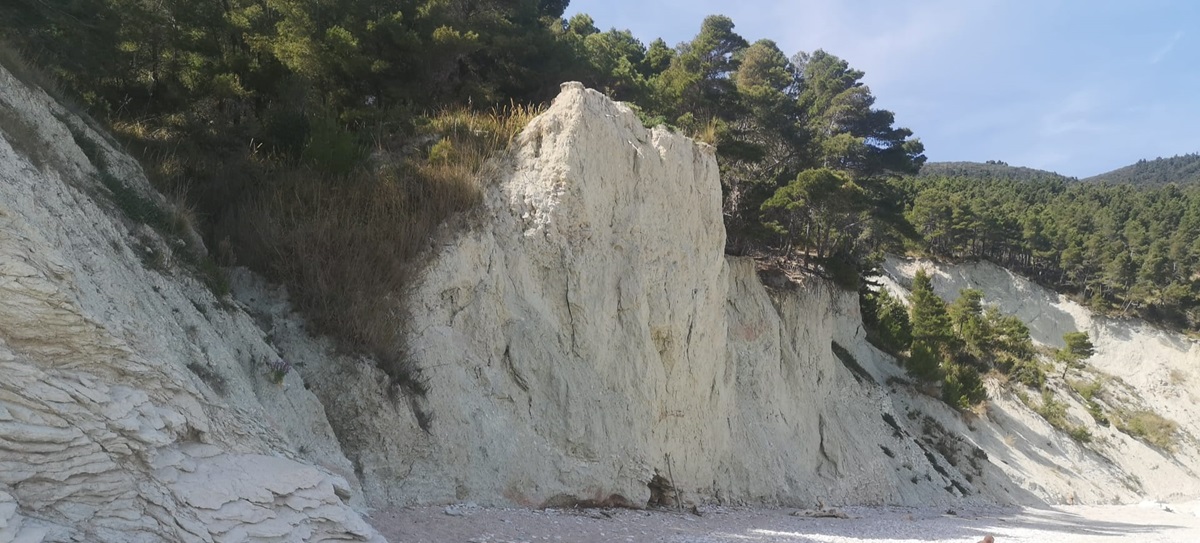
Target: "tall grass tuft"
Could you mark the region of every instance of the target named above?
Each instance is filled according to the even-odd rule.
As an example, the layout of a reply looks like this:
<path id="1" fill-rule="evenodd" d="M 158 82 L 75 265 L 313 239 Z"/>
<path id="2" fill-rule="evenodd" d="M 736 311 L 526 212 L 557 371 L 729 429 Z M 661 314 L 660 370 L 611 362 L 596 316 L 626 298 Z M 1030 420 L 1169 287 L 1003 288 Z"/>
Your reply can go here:
<path id="1" fill-rule="evenodd" d="M 362 167 L 348 175 L 338 175 L 303 164 L 273 174 L 266 193 L 242 208 L 236 231 L 239 260 L 263 270 L 291 288 L 295 302 L 319 331 L 337 337 L 348 350 L 372 354 L 390 378 L 394 390 L 421 397 L 426 391 L 424 379 L 404 351 L 403 338 L 405 294 L 428 261 L 437 231 L 450 217 L 471 210 L 481 203 L 489 160 L 506 149 L 516 135 L 538 112 L 535 108 L 513 107 L 482 114 L 462 109 L 443 111 L 424 122 L 422 140 L 429 144 L 400 162 Z M 428 429 L 428 413 L 416 413 L 424 428 Z"/>

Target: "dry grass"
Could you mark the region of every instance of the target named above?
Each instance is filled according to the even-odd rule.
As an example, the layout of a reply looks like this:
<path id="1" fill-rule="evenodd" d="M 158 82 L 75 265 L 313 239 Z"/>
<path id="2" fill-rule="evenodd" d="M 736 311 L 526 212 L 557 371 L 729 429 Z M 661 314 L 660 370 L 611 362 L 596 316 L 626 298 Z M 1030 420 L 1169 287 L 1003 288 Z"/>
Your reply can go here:
<path id="1" fill-rule="evenodd" d="M 40 88 L 52 97 L 62 101 L 62 86 L 60 82 L 43 70 L 27 60 L 30 56 L 16 47 L 0 39 L 0 64 L 16 78 L 30 88 Z"/>
<path id="2" fill-rule="evenodd" d="M 1112 417 L 1114 426 L 1119 430 L 1151 445 L 1167 451 L 1173 451 L 1175 447 L 1175 434 L 1178 429 L 1178 424 L 1152 411 L 1146 410 L 1121 410 Z"/>
<path id="3" fill-rule="evenodd" d="M 691 136 L 694 140 L 715 146 L 717 146 L 722 134 L 726 129 L 720 120 L 712 119 L 703 126 L 699 127 Z"/>
<path id="4" fill-rule="evenodd" d="M 1091 443 L 1092 435 L 1084 426 L 1073 423 L 1067 413 L 1067 406 L 1056 398 L 1051 390 L 1042 390 L 1040 404 L 1034 404 L 1024 393 L 1018 393 L 1017 397 L 1029 408 L 1046 420 L 1052 427 L 1066 434 L 1079 444 Z"/>
<path id="5" fill-rule="evenodd" d="M 425 382 L 404 352 L 402 341 L 404 296 L 428 260 L 428 254 L 439 227 L 451 217 L 476 207 L 481 201 L 488 160 L 503 150 L 538 111 L 532 108 L 513 108 L 484 115 L 464 110 L 445 111 L 430 119 L 425 129 L 432 144 L 427 151 L 400 164 L 363 169 L 347 176 L 332 176 L 301 166 L 275 174 L 271 190 L 244 209 L 238 234 L 239 259 L 270 273 L 292 289 L 294 300 L 319 331 L 331 334 L 347 347 L 374 355 L 391 379 L 393 388 L 417 396 L 425 394 Z"/>

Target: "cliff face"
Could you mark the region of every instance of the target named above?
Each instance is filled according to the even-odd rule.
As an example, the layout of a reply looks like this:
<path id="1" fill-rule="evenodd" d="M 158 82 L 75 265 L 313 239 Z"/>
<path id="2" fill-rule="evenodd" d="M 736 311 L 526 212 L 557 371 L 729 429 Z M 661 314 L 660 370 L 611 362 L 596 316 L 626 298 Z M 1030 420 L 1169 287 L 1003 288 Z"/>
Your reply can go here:
<path id="1" fill-rule="evenodd" d="M 656 477 L 673 481 L 685 499 L 767 503 L 942 503 L 961 497 L 1012 500 L 1010 487 L 981 463 L 967 476 L 905 428 L 918 418 L 898 409 L 882 384 L 895 367 L 863 342 L 856 297 L 815 279 L 773 291 L 762 286 L 752 261 L 725 258 L 717 164 L 710 148 L 663 129 L 645 130 L 629 109 L 579 85 L 567 84 L 554 104 L 519 136 L 512 158 L 500 166 L 477 225 L 441 248 L 411 299 L 410 355 L 430 381 L 425 406 L 434 416 L 430 436 L 415 432 L 411 416 L 387 420 L 369 416 L 375 404 L 335 414 L 334 426 L 372 424 L 348 453 L 359 462 L 369 500 L 384 502 L 473 500 L 484 503 L 554 504 L 580 501 L 648 503 Z M 833 344 L 843 346 L 852 362 L 841 362 Z M 378 451 L 410 451 L 403 458 Z"/>
<path id="2" fill-rule="evenodd" d="M 264 376 L 268 362 L 280 358 L 248 315 L 228 302 L 222 302 L 177 264 L 191 235 L 165 236 L 123 214 L 122 202 L 170 213 L 172 208 L 150 188 L 136 163 L 103 135 L 44 94 L 0 69 L 0 310 L 0 541 L 186 541 L 343 539 L 369 541 L 380 539 L 346 503 L 358 492 L 351 468 L 325 420 L 322 406 L 292 372 L 279 386 Z"/>
<path id="3" fill-rule="evenodd" d="M 983 418 L 962 416 L 905 384 L 902 370 L 864 341 L 856 296 L 817 279 L 763 282 L 753 261 L 725 257 L 718 168 L 711 149 L 663 129 L 645 130 L 628 108 L 574 83 L 520 135 L 511 155 L 497 164 L 482 208 L 461 219 L 467 227 L 442 243 L 410 297 L 407 356 L 429 382 L 425 398 L 391 398 L 384 377 L 371 361 L 342 354 L 310 335 L 287 303 L 286 293 L 243 270 L 233 270 L 233 298 L 217 298 L 191 273 L 187 255 L 200 252 L 194 234 L 154 228 L 143 209 L 175 212 L 149 185 L 134 161 L 69 111 L 0 70 L 0 495 L 0 540 L 186 541 L 339 539 L 380 540 L 352 507 L 461 501 L 526 505 L 669 503 L 677 497 L 696 502 L 814 504 L 945 504 L 967 500 L 1007 503 L 1070 499 L 1069 485 L 1099 479 L 1080 501 L 1134 500 L 1143 488 L 1104 489 L 1125 475 L 1112 461 L 1064 442 L 1001 394 Z M 1171 477 L 1192 468 L 1177 455 L 1163 460 Z M 282 359 L 295 367 L 276 383 L 269 368 Z M 433 413 L 426 433 L 415 411 Z M 1194 348 L 1176 365 L 1187 370 Z M 1027 444 L 1053 442 L 1055 450 Z"/>

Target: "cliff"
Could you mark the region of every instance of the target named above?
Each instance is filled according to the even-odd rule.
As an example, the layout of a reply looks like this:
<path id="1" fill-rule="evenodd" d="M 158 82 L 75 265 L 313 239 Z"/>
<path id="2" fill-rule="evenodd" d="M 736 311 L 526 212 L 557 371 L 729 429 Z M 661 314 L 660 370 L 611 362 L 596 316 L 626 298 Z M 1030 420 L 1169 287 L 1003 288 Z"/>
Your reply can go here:
<path id="1" fill-rule="evenodd" d="M 325 419 L 322 406 L 293 372 L 277 384 L 267 376 L 269 363 L 280 359 L 251 318 L 232 302 L 216 298 L 183 264 L 197 238 L 189 232 L 165 233 L 147 224 L 146 217 L 176 212 L 149 185 L 137 164 L 102 133 L 43 93 L 0 69 L 0 324 L 0 541 L 227 541 L 244 540 L 283 541 L 341 539 L 378 542 L 381 538 L 347 504 L 357 492 L 352 469 Z"/>
<path id="2" fill-rule="evenodd" d="M 566 84 L 556 102 L 521 133 L 510 154 L 494 164 L 483 204 L 441 240 L 407 302 L 406 357 L 428 383 L 424 397 L 393 397 L 373 361 L 339 352 L 327 340 L 312 336 L 288 304 L 286 291 L 244 270 L 232 270 L 231 297 L 202 281 L 204 250 L 193 232 L 170 226 L 175 209 L 151 188 L 134 160 L 88 122 L 0 69 L 0 494 L 0 538 L 55 541 L 381 540 L 359 514 L 367 507 L 462 501 L 525 506 L 668 504 L 674 501 L 758 504 L 874 504 L 1029 503 L 1072 500 L 1065 487 L 1093 478 L 1092 467 L 1132 474 L 1082 450 L 1089 464 L 1031 445 L 1049 440 L 1068 450 L 1051 428 L 1005 425 L 1005 408 L 967 418 L 908 385 L 896 363 L 864 341 L 856 296 L 819 279 L 765 277 L 752 260 L 725 257 L 718 166 L 711 148 L 664 129 L 645 130 L 630 109 L 578 84 Z M 1079 500 L 1131 501 L 1147 488 L 1086 492 Z M 1191 470 L 1194 447 L 1162 461 Z"/>
<path id="3" fill-rule="evenodd" d="M 942 430 L 922 430 L 922 418 L 899 407 L 883 384 L 896 367 L 863 341 L 856 295 L 811 278 L 773 290 L 762 285 L 752 261 L 723 257 L 724 234 L 717 164 L 712 149 L 662 128 L 646 130 L 629 109 L 577 84 L 566 84 L 554 104 L 521 134 L 509 159 L 498 166 L 482 211 L 471 221 L 475 226 L 441 247 L 411 298 L 410 356 L 428 379 L 430 393 L 421 405 L 434 415 L 430 435 L 419 433 L 412 415 L 380 417 L 377 402 L 341 404 L 332 424 L 355 428 L 348 453 L 359 465 L 369 501 L 396 503 L 467 500 L 488 504 L 646 503 L 657 499 L 651 487 L 673 482 L 685 500 L 745 503 L 948 503 L 963 498 L 1011 501 L 1021 494 L 968 443 L 951 439 L 941 452 L 916 437 Z M 330 403 L 378 380 L 359 371 L 327 370 Z M 958 471 L 959 456 L 975 458 Z M 839 345 L 846 350 L 846 362 L 834 354 Z"/>

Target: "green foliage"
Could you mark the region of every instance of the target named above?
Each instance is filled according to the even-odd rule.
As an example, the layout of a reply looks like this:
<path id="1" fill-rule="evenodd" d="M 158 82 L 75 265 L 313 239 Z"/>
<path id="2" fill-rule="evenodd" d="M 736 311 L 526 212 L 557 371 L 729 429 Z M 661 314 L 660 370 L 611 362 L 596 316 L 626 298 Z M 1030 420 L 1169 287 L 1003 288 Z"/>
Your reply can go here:
<path id="1" fill-rule="evenodd" d="M 1068 357 L 1074 361 L 1081 361 L 1091 357 L 1094 353 L 1094 346 L 1091 342 L 1087 332 L 1076 332 L 1065 333 L 1063 337 L 1065 347 L 1062 351 L 1064 357 Z"/>
<path id="2" fill-rule="evenodd" d="M 1037 362 L 1032 360 L 1021 360 L 1008 367 L 1006 374 L 1012 379 L 1027 386 L 1040 389 L 1044 386 L 1046 379 L 1045 372 Z"/>
<path id="3" fill-rule="evenodd" d="M 931 279 L 924 270 L 919 270 L 914 279 L 911 294 L 911 348 L 904 362 L 909 374 L 926 384 L 940 382 L 943 402 L 964 410 L 987 399 L 980 371 L 994 369 L 1030 387 L 1041 388 L 1045 382 L 1045 372 L 1034 358 L 1034 349 L 1027 327 L 1016 317 L 1003 315 L 994 307 L 983 307 L 981 291 L 965 288 L 956 300 L 948 306 L 933 294 Z M 889 329 L 885 316 L 896 310 L 898 303 L 885 294 L 866 292 L 860 297 L 869 339 L 879 345 L 887 344 L 878 338 L 887 336 Z"/>
<path id="4" fill-rule="evenodd" d="M 974 162 L 936 162 L 926 163 L 919 172 L 920 177 L 929 178 L 968 178 L 980 180 L 1001 180 L 1031 182 L 1042 182 L 1047 181 L 1067 183 L 1077 180 L 1054 172 L 1010 165 L 1004 162 L 990 160 L 984 163 Z"/>
<path id="5" fill-rule="evenodd" d="M 982 292 L 975 289 L 963 289 L 956 300 L 948 306 L 947 311 L 955 333 L 965 346 L 977 356 L 984 350 L 989 331 L 983 313 Z"/>
<path id="6" fill-rule="evenodd" d="M 1176 439 L 1175 435 L 1178 429 L 1178 423 L 1165 418 L 1152 411 L 1144 410 L 1120 410 L 1113 417 L 1114 426 L 1120 431 L 1166 451 L 1173 451 L 1176 444 Z"/>
<path id="7" fill-rule="evenodd" d="M 776 191 L 761 207 L 766 225 L 786 240 L 787 252 L 791 253 L 791 246 L 798 246 L 804 255 L 812 253 L 819 262 L 836 252 L 849 251 L 848 243 L 853 240 L 851 227 L 864 210 L 864 194 L 862 188 L 856 184 L 845 174 L 826 168 L 800 172 L 794 181 Z"/>
<path id="8" fill-rule="evenodd" d="M 941 353 L 937 351 L 925 341 L 914 339 L 910 347 L 909 357 L 904 361 L 907 373 L 921 382 L 932 383 L 942 378 L 941 365 L 943 357 Z"/>
<path id="9" fill-rule="evenodd" d="M 1174 183 L 1180 185 L 1200 182 L 1200 153 L 1193 153 L 1164 158 L 1157 158 L 1153 160 L 1143 159 L 1132 165 L 1123 167 L 1106 173 L 1084 179 L 1084 183 L 1111 184 L 1109 185 L 1127 184 L 1150 187 L 1163 186 Z"/>
<path id="10" fill-rule="evenodd" d="M 1068 381 L 1068 385 L 1084 400 L 1085 406 L 1089 413 L 1097 423 L 1102 426 L 1107 426 L 1111 423 L 1098 400 L 1103 388 L 1103 381 L 1099 379 L 1089 381 Z"/>
<path id="11" fill-rule="evenodd" d="M 986 400 L 987 394 L 978 371 L 973 367 L 963 364 L 951 362 L 945 365 L 942 389 L 942 398 L 944 402 L 960 409 L 965 410 Z"/>
<path id="12" fill-rule="evenodd" d="M 100 171 L 100 179 L 103 185 L 111 192 L 113 200 L 125 215 L 136 222 L 149 225 L 157 230 L 170 231 L 172 225 L 168 215 L 159 205 L 128 186 L 123 181 L 105 169 Z"/>
<path id="13" fill-rule="evenodd" d="M 1055 352 L 1055 357 L 1059 362 L 1063 363 L 1063 372 L 1064 378 L 1068 369 L 1079 367 L 1082 361 L 1091 357 L 1094 353 L 1094 347 L 1089 338 L 1087 332 L 1069 332 L 1064 334 L 1063 338 L 1065 347 Z"/>
<path id="14" fill-rule="evenodd" d="M 1077 296 L 1097 312 L 1132 314 L 1176 328 L 1200 329 L 1200 281 L 1194 273 L 1200 262 L 1200 185 L 1169 185 L 1139 189 L 1126 185 L 1067 183 L 1063 178 L 1047 177 L 1033 178 L 1003 177 L 1009 169 L 1001 168 L 995 177 L 944 177 L 924 175 L 894 183 L 905 208 L 905 217 L 928 251 L 936 255 L 955 258 L 983 258 L 1022 273 L 1047 286 Z"/>
<path id="15" fill-rule="evenodd" d="M 1037 414 L 1041 416 L 1053 427 L 1065 433 L 1074 440 L 1080 443 L 1087 443 L 1091 441 L 1092 437 L 1089 431 L 1082 426 L 1072 424 L 1066 413 L 1066 405 L 1056 399 L 1050 390 L 1042 390 L 1041 404 L 1037 406 L 1031 406 Z"/>
<path id="16" fill-rule="evenodd" d="M 505 105 L 522 107 L 552 98 L 562 81 L 576 80 L 638 105 L 643 120 L 668 123 L 716 146 L 723 181 L 731 250 L 783 256 L 821 270 L 851 289 L 904 228 L 897 191 L 883 181 L 900 173 L 914 173 L 924 161 L 923 148 L 908 129 L 894 127 L 894 114 L 877 108 L 860 72 L 824 50 L 788 57 L 771 39 L 750 43 L 735 32 L 733 20 L 717 15 L 706 18 L 694 38 L 673 48 L 660 39 L 645 45 L 626 30 L 607 30 L 583 13 L 563 20 L 567 0 L 344 0 L 228 0 L 223 2 L 96 0 L 0 3 L 0 33 L 37 59 L 97 116 L 109 122 L 143 161 L 157 187 L 169 192 L 186 188 L 210 246 L 227 243 L 236 259 L 297 285 L 305 310 L 351 345 L 387 343 L 359 336 L 360 319 L 331 309 L 335 302 L 365 316 L 380 316 L 379 302 L 355 296 L 334 300 L 336 280 L 367 280 L 343 269 L 352 262 L 363 268 L 398 266 L 402 271 L 377 273 L 383 286 L 374 296 L 394 305 L 388 293 L 410 275 L 435 223 L 480 201 L 473 179 L 498 132 L 460 126 L 453 137 L 436 125 Z M 152 223 L 171 222 L 114 178 L 105 183 L 131 219 Z M 369 240 L 398 244 L 371 251 L 361 245 Z M 897 327 L 893 341 L 908 340 Z M 378 233 L 393 225 L 396 235 Z"/>
<path id="17" fill-rule="evenodd" d="M 910 296 L 912 332 L 914 342 L 919 341 L 926 343 L 931 349 L 940 352 L 949 350 L 955 341 L 951 321 L 944 302 L 935 294 L 930 277 L 925 270 L 921 269 L 915 274 Z"/>
<path id="18" fill-rule="evenodd" d="M 860 306 L 863 322 L 867 332 L 867 339 L 880 349 L 899 358 L 912 344 L 912 331 L 907 308 L 901 299 L 889 294 L 885 288 L 876 290 L 866 290 L 860 294 Z"/>
<path id="19" fill-rule="evenodd" d="M 354 133 L 344 128 L 331 118 L 322 116 L 311 121 L 308 140 L 302 149 L 301 160 L 315 170 L 335 176 L 348 174 L 358 167 L 366 155 L 366 151 Z"/>

